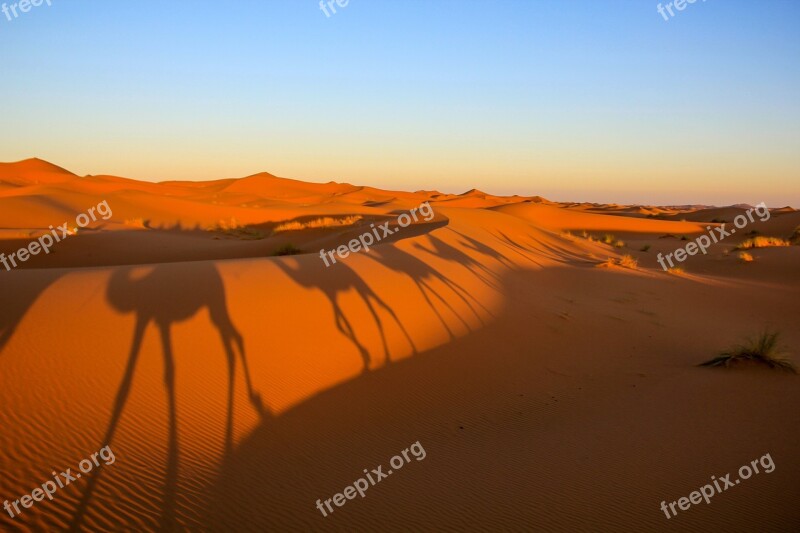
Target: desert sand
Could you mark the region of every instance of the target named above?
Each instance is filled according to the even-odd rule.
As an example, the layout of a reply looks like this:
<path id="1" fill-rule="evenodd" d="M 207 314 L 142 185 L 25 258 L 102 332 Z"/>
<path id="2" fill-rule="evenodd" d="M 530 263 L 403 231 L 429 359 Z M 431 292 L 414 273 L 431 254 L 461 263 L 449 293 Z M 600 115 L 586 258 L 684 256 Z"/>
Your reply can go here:
<path id="1" fill-rule="evenodd" d="M 107 175 L 78 176 L 43 160 L 0 164 L 0 251 L 8 255 L 48 231 L 105 200 L 114 212 L 8 272 L 0 266 L 0 501 L 16 499 L 108 444 L 117 458 L 14 518 L 0 511 L 0 528 L 15 531 L 58 530 L 76 526 L 87 530 L 334 531 L 512 531 L 792 531 L 800 525 L 800 390 L 798 376 L 758 367 L 714 369 L 696 366 L 768 325 L 782 333 L 782 341 L 800 363 L 800 246 L 752 249 L 753 261 L 742 262 L 733 248 L 747 236 L 741 232 L 684 261 L 682 274 L 663 273 L 655 254 L 668 253 L 745 209 L 738 206 L 720 208 L 567 204 L 536 197 L 499 197 L 473 190 L 463 194 L 391 191 L 340 183 L 307 183 L 265 174 L 207 182 L 148 183 Z M 426 201 L 436 217 L 401 230 L 374 247 L 326 267 L 318 256 Z M 325 518 L 314 506 L 419 440 L 427 453 Z M 667 520 L 660 507 L 769 452 L 776 467 Z M 751 225 L 763 235 L 787 237 L 800 223 L 800 211 L 776 208 L 769 221 Z M 626 255 L 638 260 L 638 268 L 597 265 Z M 288 245 L 304 253 L 276 257 Z M 606 233 L 623 242 L 621 246 L 601 242 Z"/>

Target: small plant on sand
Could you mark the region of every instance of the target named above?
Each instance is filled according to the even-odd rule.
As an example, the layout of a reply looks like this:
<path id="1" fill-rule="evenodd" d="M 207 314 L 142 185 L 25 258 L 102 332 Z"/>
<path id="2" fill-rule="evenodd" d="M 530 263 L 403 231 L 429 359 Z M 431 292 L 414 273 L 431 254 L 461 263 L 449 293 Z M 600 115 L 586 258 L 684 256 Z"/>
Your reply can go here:
<path id="1" fill-rule="evenodd" d="M 295 231 L 307 229 L 328 228 L 342 226 L 350 226 L 355 224 L 364 218 L 359 215 L 354 215 L 350 216 L 322 217 L 302 222 L 298 221 L 291 221 L 279 224 L 273 230 L 273 234 L 288 231 Z"/>
<path id="2" fill-rule="evenodd" d="M 124 220 L 124 225 L 138 228 L 146 228 L 146 223 L 143 218 L 139 217 L 140 218 L 129 219 Z"/>
<path id="3" fill-rule="evenodd" d="M 680 238 L 681 241 L 687 241 L 688 239 L 688 237 L 686 235 L 682 235 Z"/>
<path id="4" fill-rule="evenodd" d="M 651 245 L 647 244 L 646 244 L 639 250 L 643 252 L 647 252 L 651 249 Z"/>
<path id="5" fill-rule="evenodd" d="M 626 254 L 619 261 L 620 266 L 627 268 L 634 269 L 638 269 L 638 261 L 631 256 Z"/>
<path id="6" fill-rule="evenodd" d="M 634 269 L 634 270 L 638 268 L 638 261 L 631 256 L 626 254 L 622 258 L 618 260 L 610 257 L 605 261 L 595 265 L 600 268 L 608 268 L 616 266 L 620 266 L 625 268 Z"/>
<path id="7" fill-rule="evenodd" d="M 755 259 L 753 257 L 750 253 L 744 252 L 740 252 L 738 255 L 739 260 L 743 262 L 751 262 Z"/>
<path id="8" fill-rule="evenodd" d="M 612 267 L 616 265 L 616 260 L 613 258 L 609 257 L 607 260 L 597 264 L 595 266 L 599 268 L 608 268 Z"/>
<path id="9" fill-rule="evenodd" d="M 755 237 L 749 238 L 741 243 L 735 248 L 738 250 L 744 250 L 756 248 L 773 247 L 780 247 L 791 246 L 790 242 L 784 239 L 776 237 L 770 237 L 759 236 Z"/>
<path id="10" fill-rule="evenodd" d="M 612 245 L 616 240 L 615 236 L 610 234 L 606 234 L 602 237 L 601 242 L 605 244 Z"/>
<path id="11" fill-rule="evenodd" d="M 293 244 L 289 243 L 277 249 L 273 254 L 275 256 L 285 256 L 296 255 L 304 253 L 303 251 L 297 248 Z"/>
<path id="12" fill-rule="evenodd" d="M 789 238 L 789 241 L 793 244 L 800 244 L 800 226 L 796 227 L 798 228 L 795 228 L 792 234 Z"/>
<path id="13" fill-rule="evenodd" d="M 671 267 L 667 270 L 669 274 L 678 275 L 685 275 L 686 271 L 681 267 Z"/>
<path id="14" fill-rule="evenodd" d="M 798 373 L 792 362 L 785 357 L 786 353 L 778 344 L 779 332 L 766 330 L 756 337 L 748 339 L 745 343 L 729 350 L 722 352 L 716 357 L 699 365 L 700 366 L 718 367 L 720 366 L 729 367 L 733 364 L 749 361 L 765 365 L 771 368 L 794 373 Z"/>

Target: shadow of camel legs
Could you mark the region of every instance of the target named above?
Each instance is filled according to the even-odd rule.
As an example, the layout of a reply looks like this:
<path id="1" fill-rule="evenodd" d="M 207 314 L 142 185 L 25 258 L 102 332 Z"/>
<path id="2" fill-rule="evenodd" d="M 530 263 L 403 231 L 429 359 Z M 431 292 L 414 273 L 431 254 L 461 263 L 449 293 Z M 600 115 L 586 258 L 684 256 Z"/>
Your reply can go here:
<path id="1" fill-rule="evenodd" d="M 353 288 L 367 307 L 379 331 L 381 338 L 386 363 L 391 362 L 391 356 L 383 323 L 377 311 L 376 307 L 383 309 L 392 319 L 396 323 L 411 347 L 413 355 L 417 353 L 417 349 L 412 338 L 392 308 L 379 296 L 372 289 L 354 270 L 341 262 L 331 266 L 330 275 L 321 282 L 319 268 L 313 268 L 295 261 L 291 266 L 287 261 L 279 260 L 274 263 L 297 284 L 307 288 L 317 289 L 324 293 L 333 308 L 335 324 L 337 328 L 357 349 L 362 359 L 364 372 L 369 371 L 371 360 L 370 353 L 358 339 L 354 328 L 344 312 L 339 302 L 340 296 Z"/>
<path id="2" fill-rule="evenodd" d="M 375 248 L 369 256 L 372 259 L 393 271 L 407 276 L 412 279 L 428 305 L 435 314 L 449 335 L 452 340 L 456 336 L 428 295 L 429 293 L 436 297 L 462 324 L 468 330 L 472 329 L 468 322 L 458 313 L 442 294 L 431 286 L 430 281 L 437 280 L 452 291 L 452 292 L 472 313 L 482 325 L 485 321 L 472 302 L 483 309 L 487 314 L 491 314 L 487 308 L 469 292 L 433 267 L 411 254 L 402 250 L 394 245 L 386 245 L 379 248 Z"/>
<path id="3" fill-rule="evenodd" d="M 164 360 L 164 384 L 167 398 L 168 431 L 167 460 L 160 526 L 163 531 L 177 528 L 175 509 L 179 469 L 179 455 L 175 382 L 175 366 L 171 335 L 171 324 L 189 319 L 204 307 L 208 308 L 211 320 L 220 337 L 226 354 L 229 376 L 224 448 L 226 456 L 232 449 L 233 418 L 236 348 L 242 361 L 249 400 L 262 419 L 267 416 L 259 394 L 254 392 L 245 355 L 243 338 L 233 324 L 228 313 L 222 280 L 214 265 L 200 263 L 189 266 L 156 266 L 139 279 L 133 279 L 131 267 L 116 269 L 109 280 L 107 298 L 112 307 L 123 313 L 135 312 L 136 320 L 128 361 L 113 406 L 103 445 L 111 446 L 129 397 L 146 329 L 151 322 L 158 326 Z M 90 478 L 71 522 L 70 531 L 80 530 L 102 470 L 97 469 Z"/>

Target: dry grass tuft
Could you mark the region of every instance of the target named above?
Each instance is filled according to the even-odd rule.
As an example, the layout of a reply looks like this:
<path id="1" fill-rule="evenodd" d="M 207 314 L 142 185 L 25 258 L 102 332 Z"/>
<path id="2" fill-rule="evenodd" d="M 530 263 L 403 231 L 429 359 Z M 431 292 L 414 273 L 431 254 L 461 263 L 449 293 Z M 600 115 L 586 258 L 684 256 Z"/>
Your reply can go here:
<path id="1" fill-rule="evenodd" d="M 745 252 L 740 252 L 738 255 L 739 260 L 743 262 L 753 262 L 754 260 L 753 256 L 749 253 Z"/>
<path id="2" fill-rule="evenodd" d="M 798 228 L 795 228 L 792 234 L 789 238 L 789 241 L 794 244 L 800 244 L 800 226 L 796 227 Z"/>
<path id="3" fill-rule="evenodd" d="M 286 256 L 303 254 L 304 252 L 303 250 L 296 248 L 293 244 L 289 243 L 277 249 L 273 254 L 273 256 Z"/>
<path id="4" fill-rule="evenodd" d="M 361 215 L 353 215 L 344 217 L 321 217 L 305 222 L 293 221 L 280 224 L 273 229 L 273 234 L 288 231 L 296 231 L 306 229 L 325 228 L 329 227 L 350 226 L 363 219 Z"/>
<path id="5" fill-rule="evenodd" d="M 757 236 L 748 239 L 739 244 L 736 248 L 738 250 L 744 250 L 758 248 L 791 246 L 790 242 L 784 239 L 776 237 L 771 237 Z"/>
<path id="6" fill-rule="evenodd" d="M 743 362 L 750 361 L 767 366 L 771 368 L 793 373 L 798 373 L 793 363 L 785 357 L 786 353 L 784 349 L 778 345 L 779 333 L 766 330 L 756 337 L 748 339 L 745 343 L 729 350 L 722 352 L 716 357 L 699 365 L 700 366 L 718 367 L 722 366 L 726 367 Z"/>
<path id="7" fill-rule="evenodd" d="M 268 236 L 263 232 L 255 228 L 240 224 L 235 217 L 227 220 L 220 220 L 214 225 L 206 228 L 206 231 L 218 233 L 222 233 L 229 236 L 244 240 L 259 240 L 264 239 Z M 219 239 L 215 235 L 214 239 Z"/>
<path id="8" fill-rule="evenodd" d="M 638 269 L 638 260 L 627 254 L 618 260 L 610 257 L 605 261 L 597 264 L 596 267 L 601 268 L 608 268 L 616 266 L 635 270 Z"/>
<path id="9" fill-rule="evenodd" d="M 145 220 L 144 222 L 143 218 L 139 217 L 139 218 L 130 219 L 126 219 L 124 222 L 125 225 L 128 226 L 145 229 L 146 227 Z"/>

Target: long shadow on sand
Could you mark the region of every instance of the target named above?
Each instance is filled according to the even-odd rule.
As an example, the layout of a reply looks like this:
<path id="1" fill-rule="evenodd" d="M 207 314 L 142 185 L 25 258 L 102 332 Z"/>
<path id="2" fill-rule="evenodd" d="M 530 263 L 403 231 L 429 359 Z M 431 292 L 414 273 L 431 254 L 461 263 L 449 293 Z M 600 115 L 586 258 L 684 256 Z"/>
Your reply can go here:
<path id="1" fill-rule="evenodd" d="M 444 306 L 462 323 L 466 330 L 472 329 L 469 324 L 446 299 L 444 295 L 433 287 L 431 282 L 435 280 L 441 282 L 467 306 L 479 321 L 483 324 L 483 319 L 475 306 L 482 307 L 488 314 L 488 311 L 478 300 L 462 287 L 425 262 L 414 255 L 404 251 L 393 245 L 385 245 L 372 249 L 367 256 L 389 269 L 409 277 L 415 284 L 428 305 L 433 311 L 451 339 L 457 338 L 455 334 L 444 317 L 431 300 L 431 296 L 435 297 Z"/>
<path id="2" fill-rule="evenodd" d="M 209 530 L 312 531 L 437 530 L 418 517 L 438 516 L 447 509 L 440 509 L 437 492 L 459 492 L 457 479 L 441 477 L 452 451 L 433 440 L 434 435 L 463 452 L 458 440 L 475 438 L 468 420 L 481 418 L 464 401 L 465 396 L 485 394 L 517 382 L 533 368 L 518 362 L 509 362 L 505 352 L 502 359 L 480 355 L 497 353 L 496 339 L 505 333 L 490 326 L 415 357 L 384 367 L 324 391 L 257 428 L 241 442 L 223 464 L 212 488 L 212 499 L 201 520 Z M 400 471 L 367 490 L 365 499 L 357 497 L 325 518 L 315 506 L 316 500 L 329 498 L 363 475 L 360 470 L 383 464 L 385 473 L 390 456 L 419 440 L 429 454 L 423 462 L 412 461 Z M 473 464 L 461 464 L 465 470 L 481 468 L 479 455 Z M 451 524 L 452 530 L 469 530 L 462 524 Z M 503 475 L 510 475 L 504 464 Z M 524 360 L 527 355 L 513 355 Z M 406 519 L 399 523 L 398 514 Z"/>
<path id="3" fill-rule="evenodd" d="M 351 268 L 342 262 L 333 265 L 326 271 L 327 276 L 321 276 L 319 270 L 306 267 L 301 262 L 290 262 L 286 260 L 278 260 L 275 264 L 295 282 L 302 287 L 319 290 L 325 295 L 333 308 L 335 324 L 337 328 L 357 349 L 362 359 L 364 372 L 369 371 L 371 359 L 368 349 L 358 340 L 355 328 L 343 310 L 339 300 L 342 294 L 354 289 L 361 299 L 366 305 L 379 331 L 384 351 L 385 363 L 391 363 L 391 356 L 386 337 L 384 326 L 376 309 L 376 306 L 389 314 L 400 329 L 411 346 L 413 353 L 417 353 L 417 349 L 410 335 L 391 307 L 371 289 L 367 283 Z"/>
<path id="4" fill-rule="evenodd" d="M 111 275 L 107 290 L 107 302 L 120 313 L 135 313 L 136 319 L 128 362 L 113 405 L 110 421 L 101 446 L 111 446 L 127 402 L 147 326 L 152 322 L 157 326 L 161 339 L 164 361 L 164 384 L 167 396 L 168 414 L 168 443 L 166 476 L 160 530 L 172 530 L 176 528 L 175 505 L 178 477 L 179 453 L 175 390 L 175 368 L 171 336 L 171 326 L 192 317 L 203 308 L 207 308 L 212 322 L 219 335 L 227 357 L 228 369 L 228 404 L 224 448 L 227 455 L 232 449 L 234 387 L 236 372 L 237 351 L 242 364 L 250 401 L 262 418 L 267 416 L 260 397 L 252 388 L 242 336 L 234 325 L 228 312 L 223 282 L 214 265 L 200 261 L 178 270 L 162 264 L 145 270 L 147 274 L 136 277 L 131 267 L 117 268 Z M 90 479 L 72 520 L 70 529 L 76 531 L 81 529 L 88 507 L 102 471 L 98 468 Z"/>

